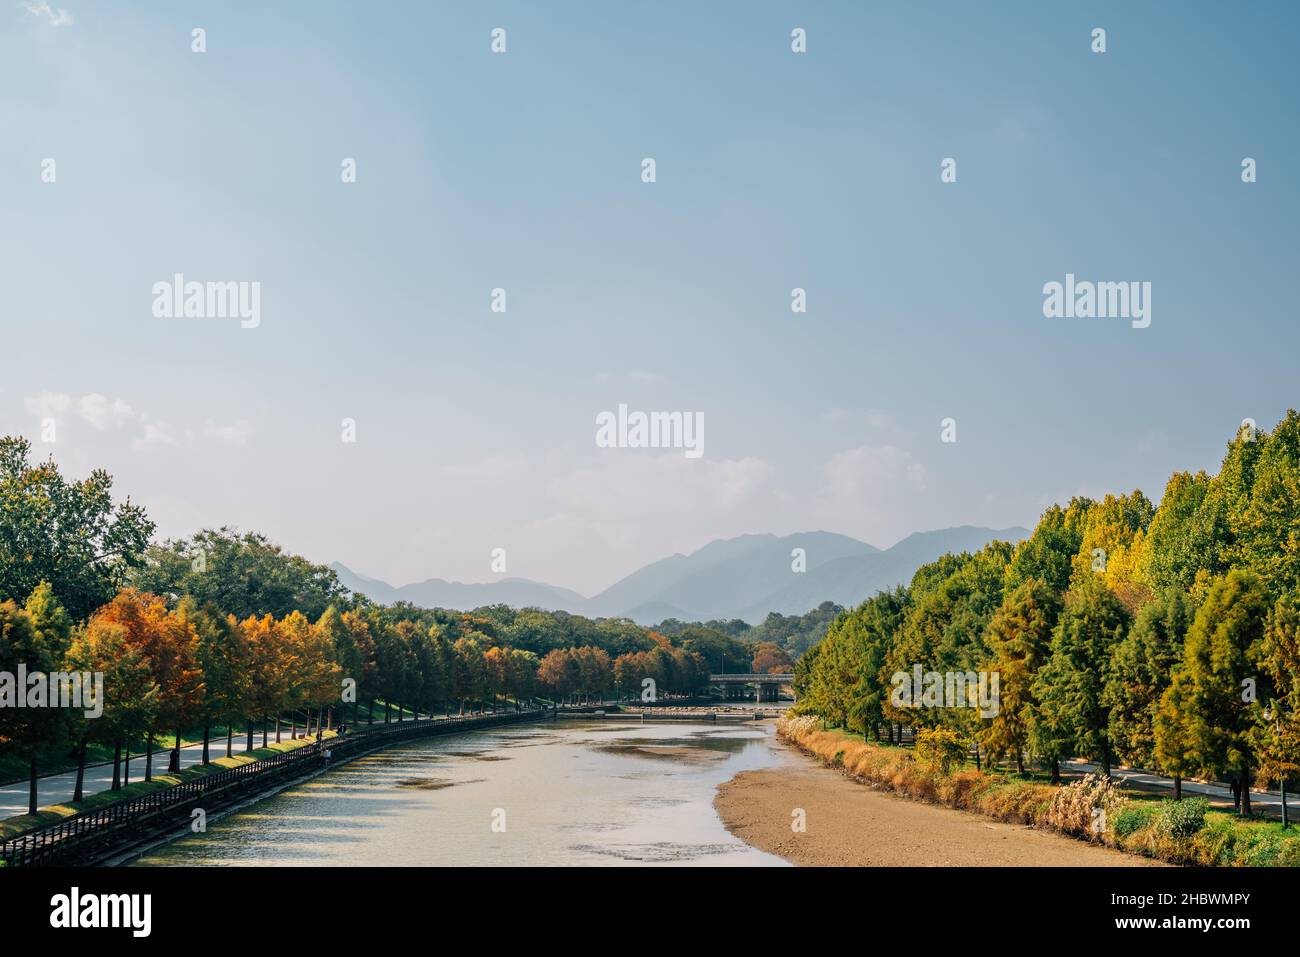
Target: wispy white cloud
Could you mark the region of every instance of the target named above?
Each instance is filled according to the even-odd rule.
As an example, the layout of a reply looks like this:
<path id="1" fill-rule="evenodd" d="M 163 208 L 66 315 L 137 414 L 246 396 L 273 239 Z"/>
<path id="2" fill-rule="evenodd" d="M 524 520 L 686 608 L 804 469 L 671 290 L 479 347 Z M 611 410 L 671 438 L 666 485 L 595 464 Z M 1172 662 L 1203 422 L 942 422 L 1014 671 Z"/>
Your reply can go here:
<path id="1" fill-rule="evenodd" d="M 66 10 L 62 8 L 52 8 L 46 0 L 35 2 L 31 0 L 23 0 L 22 5 L 29 15 L 40 18 L 44 18 L 51 27 L 58 27 L 71 25 L 74 21 L 72 15 Z"/>
<path id="2" fill-rule="evenodd" d="M 97 393 L 84 395 L 77 403 L 80 416 L 98 430 L 103 431 L 111 426 L 119 429 L 137 420 L 137 416 L 129 404 L 120 399 L 110 399 Z"/>
<path id="3" fill-rule="evenodd" d="M 190 446 L 195 444 L 196 434 L 192 428 L 179 428 L 136 409 L 123 399 L 110 397 L 97 393 L 89 393 L 78 397 L 65 393 L 44 391 L 23 401 L 29 415 L 42 420 L 46 419 L 82 421 L 98 432 L 124 432 L 129 435 L 131 449 Z M 229 425 L 206 420 L 199 434 L 203 438 L 229 446 L 245 446 L 253 432 L 247 419 L 239 419 Z"/>

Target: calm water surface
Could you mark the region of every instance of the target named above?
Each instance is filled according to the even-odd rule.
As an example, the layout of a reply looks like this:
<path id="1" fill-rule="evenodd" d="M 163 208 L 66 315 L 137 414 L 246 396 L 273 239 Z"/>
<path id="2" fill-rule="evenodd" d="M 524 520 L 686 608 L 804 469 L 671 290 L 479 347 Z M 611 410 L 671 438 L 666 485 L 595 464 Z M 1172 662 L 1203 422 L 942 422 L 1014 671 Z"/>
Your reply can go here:
<path id="1" fill-rule="evenodd" d="M 780 865 L 786 862 L 750 847 L 725 830 L 712 806 L 716 786 L 739 771 L 769 766 L 783 760 L 771 746 L 771 728 L 759 725 L 554 720 L 407 743 L 367 756 L 210 823 L 206 834 L 187 836 L 150 852 L 136 863 L 144 865 L 591 865 L 603 864 Z M 504 810 L 505 833 L 493 829 Z"/>

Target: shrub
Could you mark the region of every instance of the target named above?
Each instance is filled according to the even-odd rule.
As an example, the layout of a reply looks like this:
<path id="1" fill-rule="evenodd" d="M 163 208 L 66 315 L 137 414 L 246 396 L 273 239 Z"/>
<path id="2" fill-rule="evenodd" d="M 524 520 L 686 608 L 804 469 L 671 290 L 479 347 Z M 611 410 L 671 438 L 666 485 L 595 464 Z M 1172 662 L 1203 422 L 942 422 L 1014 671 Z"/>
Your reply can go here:
<path id="1" fill-rule="evenodd" d="M 1089 774 L 1082 779 L 1057 790 L 1047 811 L 1047 825 L 1061 831 L 1093 840 L 1104 838 L 1109 821 L 1119 814 L 1130 803 L 1120 796 L 1112 780 L 1101 775 Z"/>
<path id="2" fill-rule="evenodd" d="M 1121 838 L 1129 838 L 1150 824 L 1154 815 L 1154 809 L 1149 806 L 1136 804 L 1130 804 L 1117 812 L 1112 822 L 1112 826 L 1116 835 Z"/>
<path id="3" fill-rule="evenodd" d="M 1161 833 L 1176 838 L 1189 838 L 1203 828 L 1205 821 L 1205 817 L 1210 808 L 1207 798 L 1198 796 L 1180 800 L 1166 799 L 1161 802 L 1155 815 L 1155 823 Z"/>
<path id="4" fill-rule="evenodd" d="M 949 729 L 936 728 L 921 731 L 917 736 L 914 750 L 917 763 L 931 774 L 948 775 L 955 768 L 962 764 L 966 755 L 966 748 L 957 732 Z"/>

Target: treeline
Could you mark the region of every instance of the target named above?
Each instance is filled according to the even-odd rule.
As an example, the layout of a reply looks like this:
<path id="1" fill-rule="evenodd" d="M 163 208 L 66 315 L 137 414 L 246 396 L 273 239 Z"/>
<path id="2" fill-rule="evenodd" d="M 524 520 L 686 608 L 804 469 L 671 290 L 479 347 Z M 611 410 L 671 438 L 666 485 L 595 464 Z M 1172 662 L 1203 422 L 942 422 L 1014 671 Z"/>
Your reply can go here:
<path id="1" fill-rule="evenodd" d="M 1251 782 L 1293 782 L 1300 773 L 1300 416 L 1291 410 L 1270 434 L 1246 424 L 1230 444 L 1219 475 L 1175 473 L 1157 510 L 1140 491 L 1048 508 L 1030 537 L 1016 546 L 996 541 L 974 554 L 948 555 L 918 570 L 910 585 L 879 594 L 834 621 L 825 638 L 797 663 L 795 688 L 800 709 L 866 735 L 901 740 L 901 727 L 952 729 L 983 759 L 1042 766 L 1059 782 L 1060 760 L 1080 755 L 1109 769 L 1116 761 L 1172 775 L 1178 797 L 1183 776 L 1207 776 L 1232 782 L 1241 810 L 1248 814 Z M 918 706 L 892 693 L 919 665 L 922 673 L 997 674 L 1000 694 L 996 715 L 984 718 L 974 707 Z"/>
<path id="2" fill-rule="evenodd" d="M 342 612 L 330 605 L 314 623 L 297 610 L 279 619 L 269 614 L 238 619 L 210 603 L 199 605 L 191 595 L 170 602 L 148 593 L 126 588 L 81 624 L 74 624 L 47 583 L 42 583 L 21 607 L 11 600 L 0 602 L 0 671 L 102 674 L 102 714 L 88 717 L 89 701 L 83 707 L 43 706 L 2 710 L 4 744 L 28 756 L 32 775 L 31 812 L 35 811 L 38 757 L 49 749 L 72 746 L 78 759 L 76 799 L 80 799 L 87 745 L 96 742 L 114 748 L 113 790 L 121 787 L 123 766 L 129 769 L 129 741 L 144 739 L 145 780 L 152 779 L 153 741 L 164 737 L 173 743 L 169 770 L 178 770 L 182 730 L 202 728 L 203 762 L 208 763 L 211 728 L 226 728 L 225 753 L 231 755 L 236 725 L 245 730 L 245 750 L 252 750 L 257 729 L 264 747 L 273 728 L 275 741 L 316 733 L 340 720 L 357 720 L 361 703 L 367 702 L 366 721 L 375 721 L 375 700 L 383 701 L 383 722 L 442 711 L 496 708 L 503 699 L 517 706 L 535 691 L 538 659 L 532 654 L 404 619 L 394 620 L 381 609 Z"/>
<path id="3" fill-rule="evenodd" d="M 540 683 L 557 698 L 580 703 L 589 703 L 593 698 L 601 701 L 612 692 L 625 697 L 637 696 L 647 701 L 658 701 L 664 696 L 690 696 L 700 694 L 707 688 L 710 675 L 707 661 L 701 654 L 673 647 L 664 636 L 654 635 L 659 640 L 653 650 L 627 653 L 613 659 L 602 649 L 590 647 L 553 650 L 542 659 L 537 676 Z"/>
<path id="4" fill-rule="evenodd" d="M 826 601 L 803 615 L 787 615 L 770 611 L 761 624 L 754 626 L 741 619 L 713 620 L 701 623 L 686 623 L 676 619 L 666 619 L 653 629 L 665 635 L 677 636 L 692 632 L 705 632 L 734 640 L 725 648 L 735 654 L 734 662 L 745 658 L 745 646 L 775 646 L 786 662 L 793 662 L 824 637 L 830 625 L 846 609 L 831 601 Z M 767 674 L 767 669 L 754 668 Z M 732 671 L 741 670 L 733 666 Z"/>

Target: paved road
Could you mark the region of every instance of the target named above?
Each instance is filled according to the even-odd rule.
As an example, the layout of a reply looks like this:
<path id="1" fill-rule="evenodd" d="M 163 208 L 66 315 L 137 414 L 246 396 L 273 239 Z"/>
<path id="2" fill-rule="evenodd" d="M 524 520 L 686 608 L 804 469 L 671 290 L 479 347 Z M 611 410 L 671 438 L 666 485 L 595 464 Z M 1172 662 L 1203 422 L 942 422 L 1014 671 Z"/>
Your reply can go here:
<path id="1" fill-rule="evenodd" d="M 76 774 L 74 770 L 41 778 L 38 782 L 38 806 L 43 807 L 70 801 L 74 794 Z M 28 781 L 0 787 L 0 819 L 25 814 L 28 807 Z M 112 782 L 112 763 L 86 767 L 83 791 L 87 795 L 108 789 Z M 181 767 L 185 768 L 202 763 L 202 747 L 201 743 L 183 745 L 181 751 Z M 143 781 L 145 763 L 143 755 L 131 755 L 131 782 Z M 153 768 L 155 774 L 166 773 L 170 754 L 169 749 L 155 751 Z M 210 742 L 210 758 L 225 757 L 225 737 Z M 243 753 L 247 735 L 235 735 L 232 754 L 237 755 Z M 254 746 L 261 746 L 260 729 L 254 736 Z M 282 740 L 288 740 L 288 734 L 285 730 Z M 274 741 L 272 732 L 267 741 Z"/>
<path id="2" fill-rule="evenodd" d="M 1143 771 L 1130 769 L 1112 769 L 1112 776 L 1122 782 L 1126 781 L 1173 790 L 1173 779 Z M 1198 794 L 1217 800 L 1223 800 L 1231 804 L 1233 799 L 1231 789 L 1226 785 L 1190 781 L 1185 779 L 1182 784 L 1183 795 Z M 1265 808 L 1280 816 L 1281 804 L 1280 794 L 1252 788 L 1250 796 L 1252 811 L 1257 812 Z M 1083 761 L 1062 762 L 1063 766 L 1077 771 L 1100 773 L 1102 767 Z M 1288 793 L 1288 811 L 1291 819 L 1300 819 L 1300 801 L 1295 794 Z"/>

